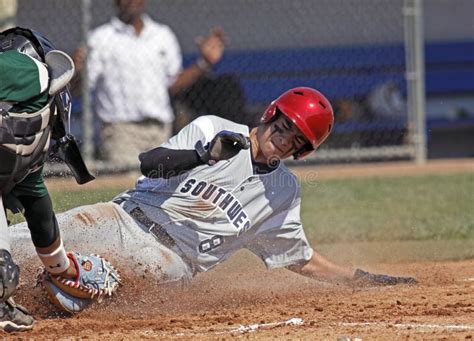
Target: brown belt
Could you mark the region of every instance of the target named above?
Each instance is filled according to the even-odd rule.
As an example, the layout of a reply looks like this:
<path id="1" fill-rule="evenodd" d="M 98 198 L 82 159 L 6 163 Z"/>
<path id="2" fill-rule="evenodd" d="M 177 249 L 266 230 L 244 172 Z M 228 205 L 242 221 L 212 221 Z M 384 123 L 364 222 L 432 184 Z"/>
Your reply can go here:
<path id="1" fill-rule="evenodd" d="M 163 226 L 151 220 L 139 207 L 136 207 L 130 211 L 129 214 L 135 220 L 147 228 L 150 233 L 155 236 L 155 238 L 168 248 L 173 248 L 176 244 L 174 240 L 167 232 Z"/>

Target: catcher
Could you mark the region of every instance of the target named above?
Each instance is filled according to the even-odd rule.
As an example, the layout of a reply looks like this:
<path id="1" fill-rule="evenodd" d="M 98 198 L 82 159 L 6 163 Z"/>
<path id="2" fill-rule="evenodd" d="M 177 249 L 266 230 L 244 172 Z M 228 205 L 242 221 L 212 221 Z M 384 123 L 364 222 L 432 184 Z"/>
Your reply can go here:
<path id="1" fill-rule="evenodd" d="M 215 116 L 201 116 L 161 146 L 140 155 L 142 177 L 138 179 L 136 187 L 118 196 L 111 202 L 79 207 L 58 215 L 59 222 L 63 226 L 64 238 L 73 246 L 85 244 L 94 252 L 106 253 L 129 263 L 131 268 L 139 273 L 153 274 L 159 283 L 191 279 L 196 274 L 210 269 L 224 261 L 241 248 L 246 248 L 261 258 L 268 268 L 285 267 L 300 274 L 321 280 L 336 281 L 361 281 L 376 285 L 391 285 L 403 283 L 417 283 L 414 278 L 372 274 L 362 270 L 341 267 L 324 258 L 310 246 L 304 232 L 300 217 L 300 188 L 296 178 L 281 161 L 292 156 L 299 160 L 315 150 L 329 135 L 333 126 L 333 111 L 329 102 L 321 93 L 311 88 L 290 89 L 272 102 L 263 114 L 260 125 L 252 129 Z M 13 235 L 18 242 L 26 238 L 26 226 L 19 224 Z"/>
<path id="2" fill-rule="evenodd" d="M 78 183 L 82 184 L 94 179 L 85 166 L 73 136 L 69 134 L 68 127 L 70 108 L 70 96 L 67 86 L 74 72 L 72 59 L 64 53 L 55 49 L 52 43 L 41 35 L 28 29 L 16 27 L 0 33 L 0 155 L 1 159 L 0 174 L 0 255 L 0 327 L 7 332 L 28 330 L 34 326 L 34 319 L 24 308 L 16 304 L 12 299 L 19 281 L 19 268 L 12 258 L 8 224 L 4 207 L 16 212 L 23 212 L 37 254 L 44 266 L 44 279 L 49 294 L 54 301 L 58 295 L 76 295 L 85 300 L 92 300 L 114 292 L 119 282 L 118 274 L 108 262 L 99 257 L 91 255 L 87 256 L 75 252 L 66 253 L 48 192 L 43 179 L 43 165 L 48 153 L 51 138 L 55 140 L 54 150 L 69 165 Z"/>

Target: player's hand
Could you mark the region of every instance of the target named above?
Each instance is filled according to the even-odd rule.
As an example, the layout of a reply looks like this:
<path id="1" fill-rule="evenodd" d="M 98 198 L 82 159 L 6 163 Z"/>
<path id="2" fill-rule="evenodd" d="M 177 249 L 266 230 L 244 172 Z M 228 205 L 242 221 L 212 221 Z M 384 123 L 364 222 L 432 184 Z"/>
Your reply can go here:
<path id="1" fill-rule="evenodd" d="M 411 277 L 398 277 L 387 275 L 370 273 L 360 269 L 356 269 L 353 278 L 354 281 L 362 284 L 373 285 L 386 285 L 409 284 L 416 284 L 419 282 L 415 278 Z"/>
<path id="2" fill-rule="evenodd" d="M 221 160 L 227 160 L 237 155 L 240 150 L 250 148 L 250 142 L 249 138 L 239 133 L 237 133 L 225 130 L 218 133 L 208 145 L 207 148 L 203 147 L 199 140 L 196 149 L 202 161 L 207 164 L 212 165 Z"/>

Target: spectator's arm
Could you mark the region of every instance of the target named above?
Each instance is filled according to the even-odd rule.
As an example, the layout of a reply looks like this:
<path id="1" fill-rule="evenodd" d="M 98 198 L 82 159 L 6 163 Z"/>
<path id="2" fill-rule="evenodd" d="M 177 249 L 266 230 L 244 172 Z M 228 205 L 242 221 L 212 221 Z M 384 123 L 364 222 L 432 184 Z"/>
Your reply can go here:
<path id="1" fill-rule="evenodd" d="M 220 61 L 223 55 L 224 51 L 226 38 L 224 32 L 221 28 L 213 28 L 209 33 L 207 37 L 198 37 L 196 41 L 199 47 L 200 57 L 196 62 L 196 63 L 183 70 L 178 76 L 174 82 L 169 88 L 170 94 L 174 95 L 194 84 L 199 77 L 210 71 L 213 65 Z"/>
<path id="2" fill-rule="evenodd" d="M 71 92 L 73 96 L 79 96 L 81 92 L 82 76 L 82 71 L 84 64 L 87 52 L 85 47 L 81 46 L 76 48 L 73 54 L 72 58 L 75 65 L 75 73 L 70 83 Z"/>
<path id="3" fill-rule="evenodd" d="M 169 93 L 173 96 L 177 94 L 181 91 L 186 89 L 193 85 L 197 80 L 197 79 L 209 71 L 201 67 L 196 63 L 185 69 L 181 72 L 173 83 L 169 88 Z"/>

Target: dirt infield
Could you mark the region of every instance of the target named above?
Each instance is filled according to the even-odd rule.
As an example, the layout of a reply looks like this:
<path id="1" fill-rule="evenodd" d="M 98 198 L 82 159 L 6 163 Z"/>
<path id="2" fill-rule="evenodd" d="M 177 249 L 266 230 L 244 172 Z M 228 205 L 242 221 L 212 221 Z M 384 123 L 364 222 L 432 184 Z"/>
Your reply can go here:
<path id="1" fill-rule="evenodd" d="M 442 340 L 461 339 L 472 340 L 474 336 L 474 259 L 455 262 L 421 262 L 365 263 L 360 265 L 373 272 L 415 276 L 419 281 L 418 285 L 389 287 L 354 287 L 343 284 L 329 284 L 308 279 L 283 269 L 267 271 L 256 257 L 246 252 L 240 252 L 227 262 L 207 273 L 198 275 L 190 285 L 158 286 L 145 277 L 140 279 L 123 272 L 124 284 L 116 298 L 92 307 L 80 314 L 72 317 L 59 314 L 48 302 L 41 288 L 32 285 L 39 262 L 36 258 L 22 264 L 22 280 L 16 300 L 30 309 L 37 319 L 36 328 L 29 332 L 8 335 L 0 333 L 0 338 L 6 336 L 29 338 L 70 339 L 81 338 L 104 339 L 224 339 L 238 336 L 251 338 L 314 339 L 346 340 L 358 338 L 363 340 L 424 339 Z M 413 174 L 443 174 L 461 172 L 474 172 L 474 160 L 434 161 L 422 166 L 406 163 L 310 167 L 301 167 L 293 169 L 302 178 L 327 179 L 331 178 Z M 116 187 L 131 187 L 136 177 L 136 173 L 125 176 L 101 178 L 85 187 L 71 186 L 72 180 L 47 180 L 50 190 Z M 343 245 L 334 245 L 333 254 L 343 255 L 348 252 Z"/>
<path id="2" fill-rule="evenodd" d="M 414 286 L 380 287 L 352 287 L 345 285 L 331 285 L 302 277 L 285 270 L 266 271 L 254 256 L 238 255 L 214 270 L 200 275 L 188 286 L 157 286 L 143 278 L 131 278 L 125 275 L 125 286 L 121 288 L 117 298 L 103 303 L 71 318 L 59 316 L 47 301 L 40 287 L 31 289 L 32 275 L 25 275 L 17 300 L 29 307 L 39 321 L 33 331 L 16 335 L 27 337 L 117 339 L 155 338 L 178 339 L 221 339 L 241 335 L 256 338 L 299 338 L 336 340 L 342 337 L 369 339 L 385 339 L 389 340 L 408 337 L 415 339 L 473 339 L 474 332 L 474 260 L 459 262 L 429 263 L 380 264 L 368 266 L 370 270 L 395 274 L 409 274 L 417 277 L 420 283 Z M 30 273 L 27 269 L 23 269 L 23 274 Z"/>

